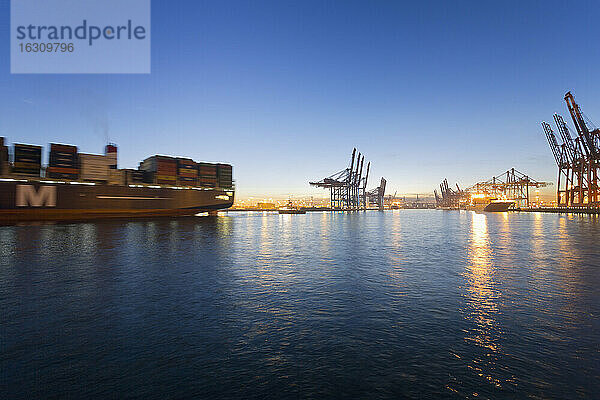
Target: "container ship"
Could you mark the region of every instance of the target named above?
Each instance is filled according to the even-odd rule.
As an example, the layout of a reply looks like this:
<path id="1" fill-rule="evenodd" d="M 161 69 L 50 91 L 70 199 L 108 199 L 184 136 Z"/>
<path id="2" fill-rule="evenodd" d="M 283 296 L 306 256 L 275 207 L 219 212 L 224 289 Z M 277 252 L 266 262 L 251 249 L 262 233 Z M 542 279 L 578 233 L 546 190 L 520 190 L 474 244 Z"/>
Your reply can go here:
<path id="1" fill-rule="evenodd" d="M 490 212 L 505 212 L 511 210 L 515 205 L 515 200 L 500 199 L 492 198 L 487 196 L 481 195 L 477 195 L 472 197 L 470 203 L 466 204 L 465 209 L 473 211 L 483 212 L 481 211 Z"/>
<path id="2" fill-rule="evenodd" d="M 86 220 L 102 218 L 171 216 L 187 216 L 205 212 L 214 213 L 218 210 L 231 207 L 234 200 L 234 187 L 231 164 L 198 162 L 188 158 L 154 155 L 140 162 L 138 169 L 117 169 L 117 145 L 111 144 L 106 145 L 104 154 L 81 154 L 76 146 L 55 143 L 51 143 L 47 165 L 42 164 L 42 146 L 14 143 L 10 153 L 4 138 L 0 137 L 0 223 L 9 224 L 25 221 L 64 220 Z"/>

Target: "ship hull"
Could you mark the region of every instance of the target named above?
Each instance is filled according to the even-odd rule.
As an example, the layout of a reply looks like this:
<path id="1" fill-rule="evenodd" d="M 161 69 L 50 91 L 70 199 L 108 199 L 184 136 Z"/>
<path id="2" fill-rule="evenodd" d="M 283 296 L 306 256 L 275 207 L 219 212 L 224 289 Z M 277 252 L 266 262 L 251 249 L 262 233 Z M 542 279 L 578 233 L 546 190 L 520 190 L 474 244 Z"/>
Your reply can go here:
<path id="1" fill-rule="evenodd" d="M 512 201 L 494 201 L 489 203 L 481 203 L 467 206 L 466 209 L 471 211 L 480 212 L 504 212 L 508 211 L 516 204 Z"/>
<path id="2" fill-rule="evenodd" d="M 515 203 L 511 201 L 500 201 L 496 202 L 492 202 L 490 203 L 485 207 L 483 211 L 490 212 L 505 212 L 509 210 Z"/>
<path id="3" fill-rule="evenodd" d="M 13 223 L 22 221 L 67 220 L 84 220 L 109 218 L 170 216 L 186 216 L 232 207 L 235 192 L 228 190 L 196 188 L 152 187 L 138 185 L 124 186 L 116 186 L 100 184 L 92 185 L 75 184 L 71 182 L 61 183 L 45 181 L 0 181 L 0 223 Z"/>
<path id="4" fill-rule="evenodd" d="M 279 212 L 277 213 L 282 214 L 306 214 L 306 210 L 289 210 L 281 209 L 277 211 Z"/>

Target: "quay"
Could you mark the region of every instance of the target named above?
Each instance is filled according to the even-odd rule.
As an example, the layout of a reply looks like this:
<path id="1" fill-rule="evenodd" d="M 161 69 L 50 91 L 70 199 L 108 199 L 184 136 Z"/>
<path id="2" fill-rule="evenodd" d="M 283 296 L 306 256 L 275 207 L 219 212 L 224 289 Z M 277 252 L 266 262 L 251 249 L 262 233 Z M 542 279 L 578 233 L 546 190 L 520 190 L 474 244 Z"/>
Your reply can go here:
<path id="1" fill-rule="evenodd" d="M 515 209 L 514 211 L 529 212 L 557 213 L 562 213 L 585 214 L 600 214 L 600 208 L 596 207 L 589 206 L 562 206 L 558 207 L 524 207 Z"/>
<path id="2" fill-rule="evenodd" d="M 300 209 L 307 212 L 332 211 L 344 212 L 353 211 L 383 211 L 378 208 L 369 207 L 365 209 L 355 210 L 348 210 L 326 207 L 301 207 Z M 271 209 L 264 209 L 253 207 L 246 208 L 231 208 L 224 210 L 220 211 L 227 212 L 267 212 L 278 213 L 279 209 L 275 208 Z"/>

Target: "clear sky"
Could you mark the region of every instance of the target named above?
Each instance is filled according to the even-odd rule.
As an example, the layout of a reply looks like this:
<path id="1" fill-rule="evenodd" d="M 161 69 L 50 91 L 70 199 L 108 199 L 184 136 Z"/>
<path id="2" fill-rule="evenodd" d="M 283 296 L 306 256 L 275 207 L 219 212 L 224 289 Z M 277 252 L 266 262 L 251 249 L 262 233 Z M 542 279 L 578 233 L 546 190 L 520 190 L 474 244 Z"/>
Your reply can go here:
<path id="1" fill-rule="evenodd" d="M 77 144 L 83 152 L 101 152 L 107 136 L 120 147 L 120 167 L 136 167 L 139 160 L 156 153 L 188 156 L 198 160 L 221 161 L 233 163 L 239 195 L 326 194 L 308 186 L 308 181 L 322 178 L 346 167 L 354 145 L 372 162 L 372 188 L 381 175 L 387 177 L 389 192 L 430 193 L 444 177 L 466 186 L 514 167 L 540 180 L 556 180 L 556 167 L 539 124 L 542 119 L 550 120 L 553 112 L 567 113 L 562 96 L 570 89 L 588 116 L 600 122 L 600 51 L 597 26 L 600 2 L 530 1 L 415 2 L 385 1 L 281 1 L 263 2 L 152 0 L 152 72 L 148 75 L 11 75 L 9 55 L 9 1 L 0 0 L 0 80 L 0 134 L 12 142 L 46 144 L 53 141 Z"/>

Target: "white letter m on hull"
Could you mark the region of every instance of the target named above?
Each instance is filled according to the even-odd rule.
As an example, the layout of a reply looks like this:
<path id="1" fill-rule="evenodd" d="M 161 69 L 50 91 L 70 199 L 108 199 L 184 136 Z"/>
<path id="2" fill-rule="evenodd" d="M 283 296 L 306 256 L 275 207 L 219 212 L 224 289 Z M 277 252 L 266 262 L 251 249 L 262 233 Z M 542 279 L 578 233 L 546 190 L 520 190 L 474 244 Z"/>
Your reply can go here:
<path id="1" fill-rule="evenodd" d="M 35 187 L 31 185 L 17 185 L 16 192 L 16 207 L 25 207 L 29 206 L 36 207 L 40 207 L 44 206 L 49 207 L 56 207 L 56 186 L 40 186 L 39 190 L 36 191 Z"/>

